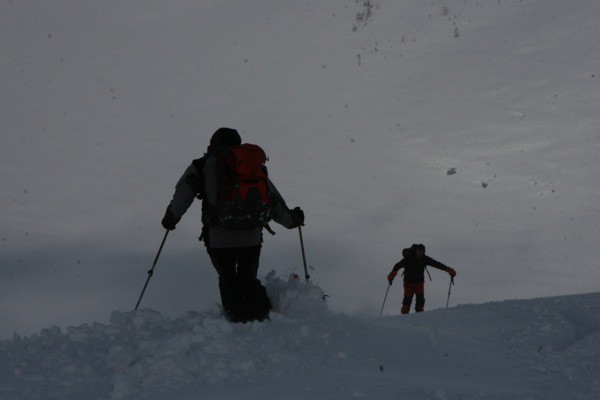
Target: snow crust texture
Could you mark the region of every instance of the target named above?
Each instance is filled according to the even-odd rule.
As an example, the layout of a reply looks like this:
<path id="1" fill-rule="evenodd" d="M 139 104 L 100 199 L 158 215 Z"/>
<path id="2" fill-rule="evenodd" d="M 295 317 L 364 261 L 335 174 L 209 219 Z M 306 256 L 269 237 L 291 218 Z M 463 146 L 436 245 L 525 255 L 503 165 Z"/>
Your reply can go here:
<path id="1" fill-rule="evenodd" d="M 38 334 L 0 342 L 0 399 L 161 399 L 224 398 L 245 394 L 247 398 L 357 398 L 488 399 L 597 399 L 600 395 L 600 382 L 597 369 L 600 364 L 600 294 L 468 305 L 399 317 L 364 318 L 332 313 L 327 309 L 323 291 L 317 286 L 298 281 L 285 282 L 271 274 L 266 282 L 276 310 L 269 322 L 232 325 L 222 317 L 218 306 L 203 312 L 188 312 L 176 319 L 168 319 L 150 308 L 132 312 L 113 311 L 109 324 L 92 323 L 68 328 L 66 333 L 55 327 L 43 330 Z"/>

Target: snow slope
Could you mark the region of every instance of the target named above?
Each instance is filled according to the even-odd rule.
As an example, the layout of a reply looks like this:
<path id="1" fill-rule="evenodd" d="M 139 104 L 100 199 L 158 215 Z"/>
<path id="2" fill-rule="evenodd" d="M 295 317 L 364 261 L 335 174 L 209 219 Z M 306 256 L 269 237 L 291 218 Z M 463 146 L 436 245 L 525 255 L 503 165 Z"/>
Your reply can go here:
<path id="1" fill-rule="evenodd" d="M 591 400 L 600 397 L 600 293 L 470 305 L 399 317 L 359 318 L 330 312 L 323 301 L 321 288 L 297 281 L 285 282 L 271 274 L 268 282 L 269 292 L 281 313 L 273 313 L 270 323 L 230 324 L 221 317 L 217 309 L 199 313 L 191 312 L 176 319 L 170 319 L 149 308 L 135 312 L 113 312 L 108 324 L 93 323 L 69 328 L 64 332 L 55 326 L 35 335 L 0 342 L 0 398 L 5 399 L 193 399 L 339 399 L 356 398 L 379 399 L 570 399 Z"/>

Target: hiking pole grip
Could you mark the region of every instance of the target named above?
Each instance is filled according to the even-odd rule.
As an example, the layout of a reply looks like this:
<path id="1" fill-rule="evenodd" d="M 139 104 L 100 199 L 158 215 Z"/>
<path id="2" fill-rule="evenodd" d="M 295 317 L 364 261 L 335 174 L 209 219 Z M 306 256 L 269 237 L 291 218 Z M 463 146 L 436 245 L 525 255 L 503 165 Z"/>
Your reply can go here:
<path id="1" fill-rule="evenodd" d="M 171 231 L 167 230 L 166 230 L 165 234 L 162 240 L 161 244 L 157 253 L 154 260 L 153 264 L 151 268 L 148 272 L 148 276 L 145 283 L 141 293 L 134 309 L 135 310 L 137 310 L 141 302 L 143 296 L 146 290 L 150 280 L 152 276 L 158 260 L 163 248 L 169 232 Z"/>
<path id="2" fill-rule="evenodd" d="M 308 274 L 306 258 L 305 253 L 303 238 L 301 226 L 298 226 L 300 241 L 302 254 L 304 269 L 306 282 L 308 283 L 310 278 L 310 275 Z"/>

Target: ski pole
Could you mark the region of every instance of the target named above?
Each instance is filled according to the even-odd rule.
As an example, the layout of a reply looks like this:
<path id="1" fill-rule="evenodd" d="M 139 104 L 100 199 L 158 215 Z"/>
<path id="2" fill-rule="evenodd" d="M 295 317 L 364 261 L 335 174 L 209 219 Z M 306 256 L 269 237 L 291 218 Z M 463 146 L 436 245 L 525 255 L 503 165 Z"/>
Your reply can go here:
<path id="1" fill-rule="evenodd" d="M 298 226 L 300 240 L 301 246 L 302 255 L 304 267 L 305 275 L 306 282 L 308 283 L 310 277 L 308 273 L 304 245 L 302 233 L 301 226 Z"/>
<path id="2" fill-rule="evenodd" d="M 447 302 L 446 308 L 448 308 L 449 304 L 449 301 L 451 292 L 451 288 L 454 283 L 454 279 L 455 278 L 451 277 L 449 287 Z"/>
<path id="3" fill-rule="evenodd" d="M 151 268 L 148 272 L 148 276 L 142 291 L 136 304 L 135 309 L 136 310 L 137 310 L 139 306 L 143 296 L 146 290 L 155 268 L 159 257 L 161 253 L 169 232 L 167 229 L 163 238 L 159 249 L 154 260 L 153 264 Z"/>
<path id="4" fill-rule="evenodd" d="M 388 285 L 384 299 L 380 312 L 380 316 L 381 318 L 382 314 L 386 300 L 388 295 L 389 289 L 391 286 L 391 284 L 388 284 Z"/>

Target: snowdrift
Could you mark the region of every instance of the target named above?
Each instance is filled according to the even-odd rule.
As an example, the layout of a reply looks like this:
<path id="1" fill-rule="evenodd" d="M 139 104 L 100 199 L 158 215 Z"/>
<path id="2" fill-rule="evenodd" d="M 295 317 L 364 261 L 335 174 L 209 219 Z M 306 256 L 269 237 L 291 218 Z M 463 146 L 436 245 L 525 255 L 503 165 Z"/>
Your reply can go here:
<path id="1" fill-rule="evenodd" d="M 266 283 L 277 311 L 267 323 L 232 324 L 223 319 L 218 306 L 202 312 L 188 312 L 176 319 L 168 319 L 151 309 L 128 312 L 114 311 L 107 325 L 95 323 L 68 328 L 65 333 L 56 327 L 42 330 L 39 334 L 0 342 L 0 399 L 132 399 L 261 398 L 293 398 L 330 399 L 334 398 L 497 399 L 596 399 L 600 397 L 600 381 L 597 368 L 600 363 L 600 293 L 583 295 L 460 306 L 446 310 L 382 318 L 363 318 L 329 312 L 320 287 L 297 281 L 286 282 L 270 274 Z"/>

